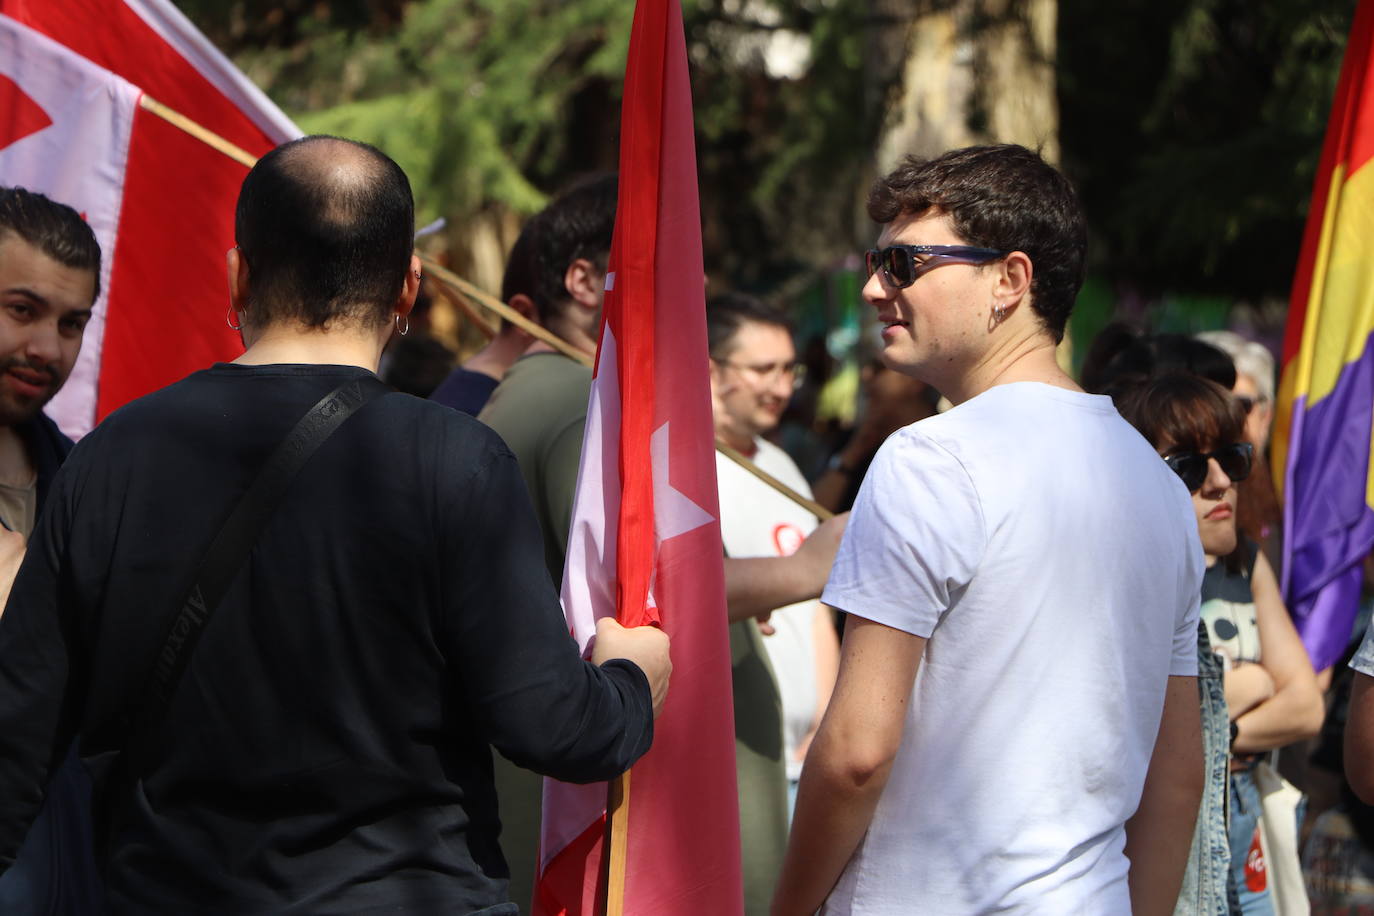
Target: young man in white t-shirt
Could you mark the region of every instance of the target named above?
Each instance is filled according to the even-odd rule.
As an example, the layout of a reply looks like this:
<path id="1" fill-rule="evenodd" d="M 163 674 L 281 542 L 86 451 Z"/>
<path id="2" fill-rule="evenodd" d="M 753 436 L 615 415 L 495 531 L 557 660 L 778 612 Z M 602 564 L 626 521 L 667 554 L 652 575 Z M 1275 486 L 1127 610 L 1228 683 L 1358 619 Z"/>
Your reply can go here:
<path id="1" fill-rule="evenodd" d="M 898 432 L 881 448 L 866 477 L 823 600 L 849 614 L 838 682 L 807 762 L 774 912 L 843 914 L 1172 913 L 1182 877 L 1203 778 L 1194 645 L 1203 562 L 1188 495 L 1177 478 L 1104 397 L 1085 394 L 1059 367 L 1054 356 L 1082 279 L 1087 230 L 1075 194 L 1065 178 L 1022 146 L 960 149 L 928 162 L 910 159 L 873 187 L 869 212 L 883 226 L 863 294 L 882 322 L 885 364 L 934 385 L 955 407 Z"/>

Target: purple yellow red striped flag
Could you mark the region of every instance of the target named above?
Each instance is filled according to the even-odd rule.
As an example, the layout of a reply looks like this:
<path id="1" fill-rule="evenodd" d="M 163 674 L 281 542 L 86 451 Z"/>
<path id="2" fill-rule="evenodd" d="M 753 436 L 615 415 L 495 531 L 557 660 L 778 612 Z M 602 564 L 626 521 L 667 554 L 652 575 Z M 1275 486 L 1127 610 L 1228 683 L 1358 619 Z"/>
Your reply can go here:
<path id="1" fill-rule="evenodd" d="M 1361 584 L 1361 562 L 1374 546 L 1374 479 L 1371 458 L 1374 447 L 1374 52 L 1374 0 L 1360 0 L 1352 26 L 1324 144 L 1293 289 L 1284 344 L 1273 452 L 1274 473 L 1285 507 L 1283 586 L 1288 605 L 1315 667 L 1320 671 L 1338 661 L 1351 635 Z"/>

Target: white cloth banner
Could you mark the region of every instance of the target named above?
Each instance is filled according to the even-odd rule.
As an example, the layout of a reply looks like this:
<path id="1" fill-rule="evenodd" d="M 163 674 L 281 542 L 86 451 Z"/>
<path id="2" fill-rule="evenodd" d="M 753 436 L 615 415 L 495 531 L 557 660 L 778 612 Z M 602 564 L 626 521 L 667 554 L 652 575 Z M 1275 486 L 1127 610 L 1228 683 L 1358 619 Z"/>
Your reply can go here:
<path id="1" fill-rule="evenodd" d="M 81 353 L 66 384 L 46 409 L 67 435 L 78 436 L 88 431 L 93 422 L 106 310 L 105 305 L 111 278 L 129 144 L 139 91 L 131 84 L 9 17 L 0 14 L 0 185 L 25 187 L 77 209 L 93 229 L 102 252 L 101 295 L 84 334 Z"/>

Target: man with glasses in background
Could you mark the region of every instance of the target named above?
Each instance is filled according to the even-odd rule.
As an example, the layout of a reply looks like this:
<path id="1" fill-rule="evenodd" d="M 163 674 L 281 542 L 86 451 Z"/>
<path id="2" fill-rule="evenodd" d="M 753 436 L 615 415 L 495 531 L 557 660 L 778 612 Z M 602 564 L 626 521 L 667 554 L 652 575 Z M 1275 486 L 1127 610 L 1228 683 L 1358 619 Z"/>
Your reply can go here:
<path id="1" fill-rule="evenodd" d="M 882 325 L 885 364 L 937 387 L 955 407 L 892 434 L 870 465 L 822 601 L 849 614 L 837 683 L 804 772 L 774 913 L 955 914 L 992 913 L 1171 914 L 1179 892 L 1203 781 L 1195 650 L 1203 560 L 1189 495 L 1173 472 L 1102 396 L 1084 394 L 1054 358 L 1082 279 L 1086 224 L 1069 181 L 1029 150 L 1010 145 L 960 149 L 929 161 L 909 159 L 873 187 L 867 209 L 882 229 L 863 293 Z"/>
<path id="2" fill-rule="evenodd" d="M 732 460 L 717 453 L 721 535 L 728 562 L 730 635 L 745 914 L 766 914 L 786 846 L 790 804 L 806 748 L 827 702 L 838 661 L 838 641 L 831 614 L 817 601 L 831 567 L 847 514 L 818 525 L 816 516 L 773 489 Z M 790 324 L 784 313 L 750 296 L 730 292 L 709 299 L 706 308 L 715 437 L 751 459 L 757 467 L 809 498 L 809 485 L 791 457 L 763 437 L 775 429 L 794 392 L 798 369 Z M 761 613 L 762 626 L 746 613 Z"/>

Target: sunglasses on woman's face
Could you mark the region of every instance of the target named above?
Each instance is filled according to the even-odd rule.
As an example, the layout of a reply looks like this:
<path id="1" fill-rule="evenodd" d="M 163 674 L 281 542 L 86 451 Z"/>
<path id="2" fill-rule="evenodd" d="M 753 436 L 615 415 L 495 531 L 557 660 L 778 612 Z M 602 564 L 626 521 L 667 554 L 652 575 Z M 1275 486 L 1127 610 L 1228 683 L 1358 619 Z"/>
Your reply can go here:
<path id="1" fill-rule="evenodd" d="M 1197 492 L 1206 480 L 1209 472 L 1209 459 L 1215 459 L 1222 470 L 1234 484 L 1248 478 L 1251 468 L 1254 447 L 1249 443 L 1234 443 L 1208 453 L 1194 452 L 1178 452 L 1165 457 L 1165 462 L 1183 481 L 1190 492 Z"/>
<path id="2" fill-rule="evenodd" d="M 895 245 L 880 249 L 871 249 L 864 253 L 868 276 L 882 270 L 885 282 L 897 289 L 909 287 L 921 276 L 940 265 L 954 263 L 980 265 L 1004 257 L 1008 253 L 998 250 L 965 246 L 937 245 Z"/>

